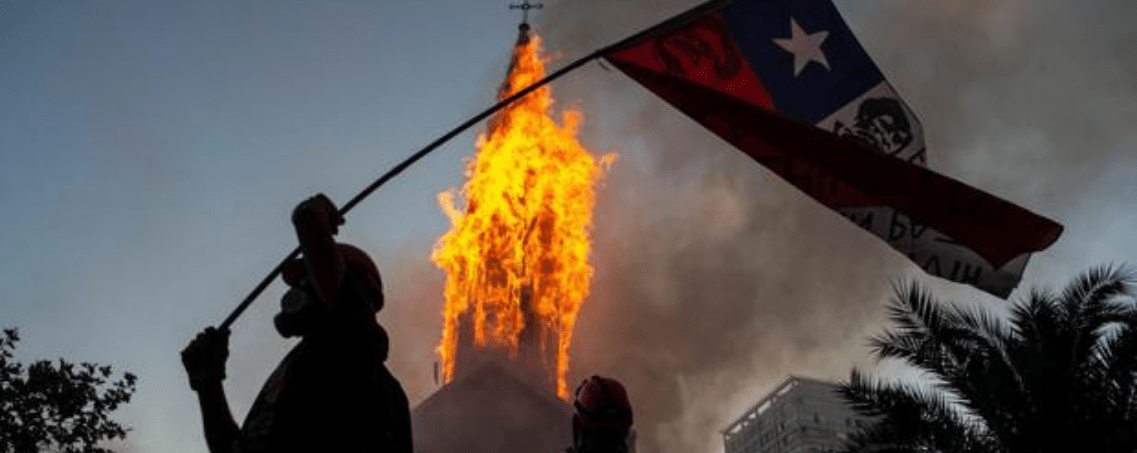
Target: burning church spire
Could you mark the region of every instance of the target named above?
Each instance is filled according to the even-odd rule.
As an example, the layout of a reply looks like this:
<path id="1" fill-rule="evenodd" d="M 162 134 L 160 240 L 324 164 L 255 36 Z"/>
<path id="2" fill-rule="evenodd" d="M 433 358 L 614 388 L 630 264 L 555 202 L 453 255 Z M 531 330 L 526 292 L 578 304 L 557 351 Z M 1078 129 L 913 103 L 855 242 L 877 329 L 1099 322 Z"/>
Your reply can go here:
<path id="1" fill-rule="evenodd" d="M 570 396 L 566 378 L 572 334 L 578 311 L 588 293 L 593 270 L 588 261 L 595 185 L 614 156 L 595 158 L 577 141 L 576 134 L 583 115 L 578 110 L 566 109 L 557 123 L 551 113 L 554 102 L 549 86 L 539 88 L 490 118 L 486 131 L 477 138 L 475 156 L 467 162 L 467 180 L 460 193 L 465 206 L 456 205 L 454 190 L 440 194 L 440 205 L 451 220 L 452 228 L 440 238 L 432 253 L 432 261 L 446 272 L 444 326 L 438 350 L 443 381 L 449 384 L 454 378 L 460 342 L 472 342 L 477 349 L 492 348 L 505 351 L 512 359 L 535 357 L 563 400 Z M 498 90 L 499 101 L 545 77 L 545 61 L 541 56 L 541 38 L 530 30 L 527 21 L 528 9 L 541 7 L 527 2 L 510 7 L 524 12 L 507 76 Z"/>

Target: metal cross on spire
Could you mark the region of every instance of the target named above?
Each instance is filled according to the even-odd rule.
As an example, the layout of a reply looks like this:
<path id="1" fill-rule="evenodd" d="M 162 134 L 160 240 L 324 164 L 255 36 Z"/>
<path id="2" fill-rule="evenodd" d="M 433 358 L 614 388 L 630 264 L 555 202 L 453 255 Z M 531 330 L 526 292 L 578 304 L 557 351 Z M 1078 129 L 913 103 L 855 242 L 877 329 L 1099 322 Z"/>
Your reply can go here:
<path id="1" fill-rule="evenodd" d="M 523 13 L 523 17 L 522 24 L 527 26 L 528 13 L 530 9 L 539 9 L 543 8 L 543 3 L 530 3 L 529 0 L 523 0 L 523 2 L 519 4 L 510 4 L 508 9 L 521 9 Z"/>

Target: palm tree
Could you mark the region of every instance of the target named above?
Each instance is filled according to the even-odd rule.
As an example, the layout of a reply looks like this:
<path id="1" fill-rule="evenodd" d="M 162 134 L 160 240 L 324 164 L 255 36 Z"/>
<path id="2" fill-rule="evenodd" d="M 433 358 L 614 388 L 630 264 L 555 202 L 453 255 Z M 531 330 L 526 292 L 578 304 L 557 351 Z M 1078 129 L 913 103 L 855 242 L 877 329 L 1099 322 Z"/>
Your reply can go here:
<path id="1" fill-rule="evenodd" d="M 1132 301 L 1134 274 L 1122 268 L 1098 267 L 1081 274 L 1058 293 L 1037 290 L 1011 307 L 1009 316 L 935 301 L 929 292 L 914 284 L 898 289 L 888 309 L 895 327 L 870 339 L 875 358 L 900 360 L 915 367 L 929 378 L 927 383 L 883 383 L 854 369 L 848 382 L 841 385 L 841 393 L 859 412 L 876 417 L 876 422 L 853 436 L 846 452 L 1137 452 L 1137 309 Z"/>

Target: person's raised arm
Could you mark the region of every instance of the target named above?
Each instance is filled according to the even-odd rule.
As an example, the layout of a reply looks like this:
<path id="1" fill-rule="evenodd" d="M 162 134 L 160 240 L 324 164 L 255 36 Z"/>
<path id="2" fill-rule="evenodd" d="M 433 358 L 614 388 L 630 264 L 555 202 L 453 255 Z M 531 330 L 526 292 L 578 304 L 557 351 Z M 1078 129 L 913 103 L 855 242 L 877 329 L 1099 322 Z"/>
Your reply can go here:
<path id="1" fill-rule="evenodd" d="M 225 377 L 225 364 L 228 354 L 228 343 L 229 331 L 209 327 L 199 334 L 181 353 L 182 362 L 187 372 L 191 387 L 197 394 L 202 416 L 204 432 L 208 448 L 211 453 L 229 453 L 239 433 L 239 429 L 232 415 L 221 383 Z"/>
<path id="2" fill-rule="evenodd" d="M 319 297 L 326 307 L 331 308 L 338 298 L 340 293 L 345 265 L 337 249 L 333 236 L 338 233 L 338 227 L 343 224 L 344 220 L 331 200 L 321 193 L 298 204 L 292 215 L 292 222 L 296 231 L 306 268 Z"/>

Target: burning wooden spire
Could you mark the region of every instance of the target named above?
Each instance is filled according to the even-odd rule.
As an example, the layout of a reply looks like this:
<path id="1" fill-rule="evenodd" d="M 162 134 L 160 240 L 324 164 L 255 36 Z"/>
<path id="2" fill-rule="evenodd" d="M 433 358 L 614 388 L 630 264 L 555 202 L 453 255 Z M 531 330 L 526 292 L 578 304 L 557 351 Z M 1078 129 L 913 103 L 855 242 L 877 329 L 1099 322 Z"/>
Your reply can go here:
<path id="1" fill-rule="evenodd" d="M 447 272 L 443 333 L 438 349 L 444 383 L 453 380 L 462 322 L 468 324 L 477 348 L 492 347 L 504 349 L 514 359 L 524 347 L 535 351 L 553 379 L 558 397 L 568 399 L 566 377 L 572 335 L 578 311 L 588 293 L 593 270 L 587 261 L 590 250 L 589 234 L 594 204 L 594 187 L 613 155 L 595 159 L 575 138 L 583 114 L 577 110 L 565 109 L 558 124 L 550 114 L 555 101 L 547 85 L 520 99 L 491 118 L 486 132 L 477 138 L 475 157 L 467 162 L 467 181 L 461 191 L 465 206 L 457 207 L 454 190 L 440 194 L 441 207 L 452 221 L 452 228 L 438 241 L 432 254 L 433 263 Z M 507 76 L 498 92 L 500 100 L 545 77 L 545 62 L 540 55 L 541 39 L 523 23 Z"/>

